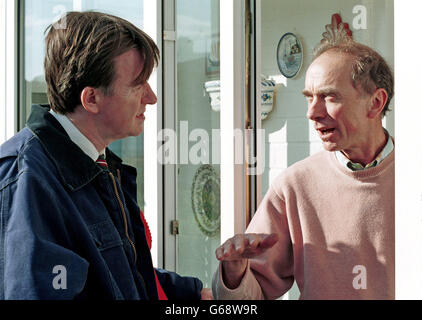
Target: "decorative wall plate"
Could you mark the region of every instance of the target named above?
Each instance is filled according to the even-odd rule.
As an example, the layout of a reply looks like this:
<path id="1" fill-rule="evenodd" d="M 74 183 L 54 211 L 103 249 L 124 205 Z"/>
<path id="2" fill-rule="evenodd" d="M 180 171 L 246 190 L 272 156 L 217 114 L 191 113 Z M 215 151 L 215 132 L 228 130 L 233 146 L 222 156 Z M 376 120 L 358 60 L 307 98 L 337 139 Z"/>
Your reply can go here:
<path id="1" fill-rule="evenodd" d="M 195 174 L 193 181 L 191 195 L 192 203 L 192 207 L 195 219 L 201 231 L 206 235 L 210 237 L 216 236 L 220 228 L 220 179 L 214 168 L 210 165 L 203 165 L 198 168 Z"/>
<path id="2" fill-rule="evenodd" d="M 302 45 L 298 38 L 292 33 L 285 33 L 281 38 L 278 44 L 277 51 L 277 61 L 280 72 L 287 78 L 292 78 L 297 75 L 300 70 L 302 66 L 303 60 L 303 50 Z"/>

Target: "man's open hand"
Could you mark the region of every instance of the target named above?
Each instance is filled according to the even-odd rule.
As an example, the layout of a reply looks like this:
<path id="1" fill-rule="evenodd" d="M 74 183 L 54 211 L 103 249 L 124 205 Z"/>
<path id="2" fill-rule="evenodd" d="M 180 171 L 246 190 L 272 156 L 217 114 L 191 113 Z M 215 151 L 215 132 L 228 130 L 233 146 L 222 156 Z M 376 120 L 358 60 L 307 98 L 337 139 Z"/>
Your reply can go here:
<path id="1" fill-rule="evenodd" d="M 247 263 L 247 259 L 260 255 L 275 244 L 278 240 L 277 234 L 238 234 L 229 239 L 222 245 L 216 249 L 216 258 L 224 263 L 222 264 L 223 270 L 223 281 L 228 288 L 233 289 L 238 287 L 242 279 L 246 269 Z"/>

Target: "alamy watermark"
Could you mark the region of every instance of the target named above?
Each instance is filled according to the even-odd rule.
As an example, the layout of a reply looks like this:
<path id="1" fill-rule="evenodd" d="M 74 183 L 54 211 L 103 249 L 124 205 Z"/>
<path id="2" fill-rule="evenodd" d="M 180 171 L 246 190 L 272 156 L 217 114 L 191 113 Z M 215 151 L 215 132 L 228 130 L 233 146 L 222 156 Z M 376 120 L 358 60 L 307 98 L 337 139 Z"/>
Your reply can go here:
<path id="1" fill-rule="evenodd" d="M 53 277 L 52 284 L 52 285 L 55 290 L 63 290 L 67 289 L 67 270 L 65 266 L 61 265 L 55 265 L 52 270 L 52 273 L 57 275 Z"/>
<path id="2" fill-rule="evenodd" d="M 179 131 L 177 133 L 175 130 L 166 128 L 159 131 L 157 138 L 162 144 L 158 149 L 158 162 L 163 165 L 170 164 L 174 165 L 179 164 L 221 164 L 221 156 L 222 139 L 233 139 L 234 152 L 234 157 L 233 161 L 235 165 L 245 165 L 247 174 L 250 175 L 259 175 L 263 173 L 265 165 L 265 129 L 235 129 L 222 136 L 222 130 L 218 129 L 205 130 L 199 127 L 189 131 L 188 121 L 180 121 Z M 253 155 L 253 147 L 258 144 L 254 142 L 260 142 L 261 149 Z"/>
<path id="3" fill-rule="evenodd" d="M 367 288 L 367 271 L 365 266 L 361 265 L 355 265 L 352 271 L 353 273 L 354 274 L 358 274 L 354 277 L 352 285 L 354 289 L 359 290 L 366 290 Z"/>
<path id="4" fill-rule="evenodd" d="M 353 7 L 353 14 L 356 14 L 353 19 L 353 23 L 352 24 L 354 29 L 358 30 L 362 29 L 366 30 L 367 28 L 367 8 L 363 5 L 357 5 Z"/>

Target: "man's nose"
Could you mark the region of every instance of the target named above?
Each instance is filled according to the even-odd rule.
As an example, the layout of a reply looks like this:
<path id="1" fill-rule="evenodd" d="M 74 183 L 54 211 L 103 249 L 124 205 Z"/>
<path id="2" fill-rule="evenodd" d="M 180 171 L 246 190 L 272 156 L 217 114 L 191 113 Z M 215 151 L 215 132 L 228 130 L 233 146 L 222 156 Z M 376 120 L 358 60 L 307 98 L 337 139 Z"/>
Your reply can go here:
<path id="1" fill-rule="evenodd" d="M 145 91 L 142 97 L 142 103 L 152 105 L 157 103 L 157 96 L 156 96 L 148 82 L 147 82 L 145 87 Z"/>
<path id="2" fill-rule="evenodd" d="M 317 121 L 325 117 L 326 113 L 326 109 L 324 101 L 321 98 L 317 97 L 312 100 L 312 102 L 308 102 L 308 105 L 307 118 L 314 121 Z"/>

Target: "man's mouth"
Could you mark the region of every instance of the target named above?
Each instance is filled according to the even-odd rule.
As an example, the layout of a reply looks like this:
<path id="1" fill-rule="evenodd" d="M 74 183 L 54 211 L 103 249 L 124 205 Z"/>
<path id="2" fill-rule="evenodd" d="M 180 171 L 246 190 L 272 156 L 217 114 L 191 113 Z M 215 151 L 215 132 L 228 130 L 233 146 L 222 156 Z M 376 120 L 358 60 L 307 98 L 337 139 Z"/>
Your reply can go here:
<path id="1" fill-rule="evenodd" d="M 324 134 L 333 132 L 335 129 L 336 128 L 327 128 L 325 129 L 318 129 L 318 131 Z"/>
<path id="2" fill-rule="evenodd" d="M 144 113 L 139 113 L 141 114 L 136 115 L 136 118 L 140 119 L 145 120 L 145 116 Z"/>
<path id="3" fill-rule="evenodd" d="M 317 128 L 317 130 L 319 134 L 321 137 L 325 137 L 331 134 L 335 131 L 335 128 L 321 127 L 323 128 Z"/>

